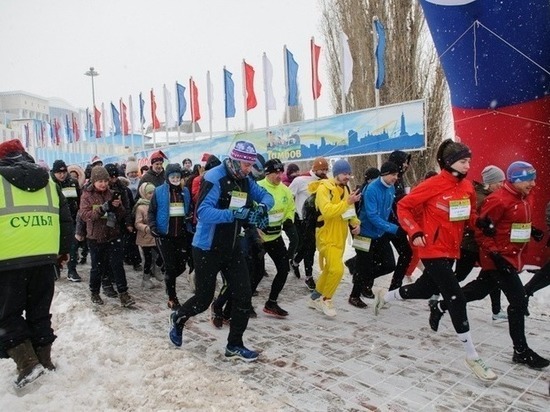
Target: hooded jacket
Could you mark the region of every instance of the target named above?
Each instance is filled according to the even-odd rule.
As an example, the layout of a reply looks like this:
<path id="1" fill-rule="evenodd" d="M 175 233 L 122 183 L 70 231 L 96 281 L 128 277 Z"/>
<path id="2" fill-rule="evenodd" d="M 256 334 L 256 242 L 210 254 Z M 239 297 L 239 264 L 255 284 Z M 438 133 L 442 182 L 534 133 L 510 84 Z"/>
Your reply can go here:
<path id="1" fill-rule="evenodd" d="M 79 207 L 80 200 L 81 194 L 81 190 L 78 181 L 74 179 L 68 174 L 63 181 L 58 181 L 53 172 L 52 171 L 51 176 L 52 180 L 59 185 L 66 198 L 71 215 L 74 222 L 76 222 L 76 218 Z"/>
<path id="2" fill-rule="evenodd" d="M 121 202 L 119 207 L 113 209 L 110 213 L 114 213 L 117 221 L 114 227 L 107 226 L 106 214 L 102 211 L 100 206 L 107 202 L 111 201 L 114 193 L 109 189 L 102 192 L 96 190 L 94 184 L 89 184 L 84 190 L 82 195 L 79 213 L 82 221 L 86 223 L 86 235 L 87 239 L 94 240 L 100 243 L 105 243 L 116 239 L 121 236 L 121 232 L 120 228 L 126 214 L 126 210 Z"/>

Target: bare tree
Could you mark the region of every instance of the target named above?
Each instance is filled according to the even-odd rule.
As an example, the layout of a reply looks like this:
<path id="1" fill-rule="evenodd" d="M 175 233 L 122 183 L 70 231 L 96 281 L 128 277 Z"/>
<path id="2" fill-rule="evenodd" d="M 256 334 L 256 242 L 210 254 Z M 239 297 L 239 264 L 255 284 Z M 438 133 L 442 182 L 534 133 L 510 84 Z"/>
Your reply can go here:
<path id="1" fill-rule="evenodd" d="M 353 80 L 345 102 L 347 111 L 358 110 L 375 106 L 373 37 L 372 26 L 373 17 L 377 16 L 386 28 L 385 75 L 385 83 L 380 90 L 380 104 L 384 105 L 425 98 L 427 103 L 427 150 L 413 153 L 412 171 L 408 177 L 411 183 L 417 183 L 427 171 L 435 168 L 434 153 L 443 136 L 447 134 L 450 122 L 448 109 L 448 88 L 430 36 L 418 1 L 412 0 L 322 0 L 323 10 L 323 20 L 321 25 L 328 49 L 324 56 L 328 59 L 329 87 L 332 91 L 332 103 L 336 113 L 342 113 L 341 94 L 341 71 L 339 34 L 342 30 L 349 37 L 349 44 L 353 60 Z M 352 158 L 353 170 L 364 170 L 368 167 L 377 165 L 375 156 Z"/>

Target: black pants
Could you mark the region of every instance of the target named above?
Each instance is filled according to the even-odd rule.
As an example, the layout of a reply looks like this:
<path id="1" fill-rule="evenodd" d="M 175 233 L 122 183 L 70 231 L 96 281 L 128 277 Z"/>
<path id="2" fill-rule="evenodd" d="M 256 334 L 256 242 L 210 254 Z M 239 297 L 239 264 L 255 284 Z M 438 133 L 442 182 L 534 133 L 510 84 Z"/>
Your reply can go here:
<path id="1" fill-rule="evenodd" d="M 119 238 L 108 242 L 100 243 L 94 240 L 88 239 L 88 245 L 91 258 L 91 265 L 89 285 L 91 293 L 99 293 L 102 282 L 106 276 L 112 275 L 117 288 L 118 293 L 125 293 L 128 289 L 126 276 L 123 264 L 123 247 L 121 239 Z"/>
<path id="2" fill-rule="evenodd" d="M 539 290 L 550 285 L 550 262 L 547 262 L 541 269 L 537 271 L 529 281 L 525 284 L 524 288 L 527 296 L 533 296 L 534 293 Z"/>
<path id="3" fill-rule="evenodd" d="M 177 310 L 176 317 L 185 323 L 189 318 L 205 311 L 212 302 L 215 292 L 217 274 L 222 271 L 225 276 L 231 291 L 232 308 L 228 345 L 243 346 L 242 336 L 247 327 L 251 305 L 251 292 L 250 281 L 244 254 L 242 250 L 241 238 L 233 251 L 208 251 L 193 247 L 192 253 L 195 262 L 196 284 L 195 295 L 189 299 Z"/>
<path id="4" fill-rule="evenodd" d="M 298 235 L 298 247 L 294 256 L 295 263 L 300 263 L 303 259 L 306 278 L 312 276 L 313 270 L 314 258 L 316 249 L 315 230 L 315 226 L 307 225 L 304 221 L 296 220 L 295 223 Z"/>
<path id="5" fill-rule="evenodd" d="M 356 249 L 356 260 L 355 264 L 356 270 L 353 280 L 353 288 L 350 297 L 359 297 L 365 286 L 372 287 L 376 278 L 391 272 L 395 270 L 395 260 L 388 235 L 377 239 L 371 239 L 371 244 L 368 252 Z"/>
<path id="6" fill-rule="evenodd" d="M 297 222 L 289 225 L 283 225 L 283 229 L 289 241 L 288 246 L 288 259 L 294 258 L 298 249 L 300 241 L 298 230 L 298 220 Z"/>
<path id="7" fill-rule="evenodd" d="M 186 262 L 188 257 L 186 236 L 180 237 L 162 237 L 156 238 L 156 243 L 163 260 L 165 269 L 165 282 L 166 292 L 169 300 L 177 299 L 176 284 L 176 278 L 180 276 L 184 271 Z"/>
<path id="8" fill-rule="evenodd" d="M 466 279 L 476 264 L 479 260 L 479 253 L 477 250 L 476 252 L 461 248 L 461 254 L 460 259 L 456 262 L 455 271 L 456 276 L 458 281 L 461 282 Z M 490 292 L 491 305 L 493 314 L 498 314 L 501 310 L 501 290 L 497 287 Z"/>
<path id="9" fill-rule="evenodd" d="M 77 270 L 76 269 L 78 262 L 78 250 L 80 242 L 75 238 L 73 237 L 70 248 L 69 257 L 69 261 L 67 265 L 68 269 L 69 272 L 73 272 Z"/>
<path id="10" fill-rule="evenodd" d="M 132 265 L 137 265 L 141 263 L 141 257 L 139 252 L 139 248 L 136 244 L 137 231 L 129 232 L 125 226 L 123 229 L 124 231 L 123 240 L 124 238 L 124 257 L 127 262 Z"/>
<path id="11" fill-rule="evenodd" d="M 462 288 L 466 302 L 484 299 L 492 290 L 500 288 L 508 299 L 509 305 L 507 310 L 508 316 L 509 332 L 513 342 L 514 347 L 519 353 L 528 348 L 524 330 L 524 316 L 527 305 L 524 287 L 518 274 L 512 275 L 508 275 L 501 274 L 496 270 L 484 271 L 482 270 L 477 278 Z M 445 310 L 448 305 L 447 301 L 441 303 L 441 308 Z"/>
<path id="12" fill-rule="evenodd" d="M 395 270 L 390 284 L 389 290 L 393 290 L 401 287 L 404 277 L 409 266 L 413 255 L 412 250 L 407 235 L 403 232 L 398 232 L 401 234 L 393 235 L 388 235 L 391 242 L 399 255 Z"/>
<path id="13" fill-rule="evenodd" d="M 265 252 L 268 254 L 275 264 L 277 272 L 273 280 L 268 300 L 276 302 L 280 293 L 286 282 L 290 268 L 289 263 L 289 256 L 282 236 L 280 236 L 274 240 L 267 242 L 263 244 Z M 264 262 L 264 268 L 265 266 L 265 260 Z"/>
<path id="14" fill-rule="evenodd" d="M 150 274 L 151 272 L 151 268 L 154 263 L 152 260 L 153 260 L 153 251 L 156 251 L 157 255 L 159 253 L 158 248 L 155 246 L 143 246 L 140 248 L 142 248 L 144 259 L 144 273 L 146 274 Z"/>
<path id="15" fill-rule="evenodd" d="M 425 267 L 424 271 L 415 283 L 399 288 L 400 296 L 405 299 L 429 299 L 432 295 L 440 293 L 443 298 L 450 315 L 454 328 L 457 333 L 464 333 L 469 331 L 469 325 L 466 308 L 466 299 L 453 270 L 454 259 L 444 258 L 436 258 L 434 259 L 421 259 Z"/>
<path id="16" fill-rule="evenodd" d="M 50 308 L 54 293 L 55 271 L 55 264 L 49 264 L 29 268 L 4 271 L 0 272 L 0 331 L 0 357 L 8 357 L 5 351 L 12 348 L 29 339 L 35 347 L 44 346 L 52 343 L 56 339 L 51 324 Z"/>

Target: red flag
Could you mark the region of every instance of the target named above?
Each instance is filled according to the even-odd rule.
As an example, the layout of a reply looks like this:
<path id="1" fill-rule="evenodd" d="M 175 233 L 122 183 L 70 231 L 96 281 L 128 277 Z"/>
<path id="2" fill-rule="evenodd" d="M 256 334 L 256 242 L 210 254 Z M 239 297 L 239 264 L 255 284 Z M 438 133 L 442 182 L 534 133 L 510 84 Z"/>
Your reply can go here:
<path id="1" fill-rule="evenodd" d="M 123 102 L 121 98 L 120 100 L 120 106 L 122 122 L 122 135 L 128 135 L 129 133 L 129 126 L 127 112 L 127 108 L 125 104 Z"/>
<path id="2" fill-rule="evenodd" d="M 100 121 L 101 117 L 101 113 L 94 105 L 94 116 L 95 130 L 96 138 L 101 138 L 101 129 L 100 125 L 101 123 Z"/>
<path id="3" fill-rule="evenodd" d="M 246 96 L 246 107 L 247 111 L 256 107 L 257 103 L 256 97 L 254 91 L 254 76 L 255 72 L 253 67 L 245 62 L 244 63 L 245 74 Z"/>
<path id="4" fill-rule="evenodd" d="M 191 105 L 191 117 L 192 122 L 197 122 L 201 118 L 199 105 L 198 98 L 198 90 L 192 78 L 190 78 L 190 83 Z"/>
<path id="5" fill-rule="evenodd" d="M 54 128 L 55 144 L 59 146 L 61 142 L 61 139 L 59 131 L 61 126 L 56 117 L 54 120 Z"/>
<path id="6" fill-rule="evenodd" d="M 152 122 L 153 122 L 152 126 L 153 130 L 160 129 L 160 122 L 157 117 L 156 112 L 157 106 L 155 101 L 155 97 L 152 88 L 150 93 L 151 101 L 151 108 Z"/>
<path id="7" fill-rule="evenodd" d="M 72 117 L 72 122 L 73 134 L 75 142 L 78 142 L 80 138 L 80 133 L 78 125 L 78 124 L 73 112 Z"/>
<path id="8" fill-rule="evenodd" d="M 315 100 L 319 98 L 321 93 L 321 84 L 319 80 L 318 71 L 318 65 L 321 47 L 316 45 L 312 38 L 310 42 L 311 44 L 311 53 L 312 75 L 312 85 L 313 99 Z"/>

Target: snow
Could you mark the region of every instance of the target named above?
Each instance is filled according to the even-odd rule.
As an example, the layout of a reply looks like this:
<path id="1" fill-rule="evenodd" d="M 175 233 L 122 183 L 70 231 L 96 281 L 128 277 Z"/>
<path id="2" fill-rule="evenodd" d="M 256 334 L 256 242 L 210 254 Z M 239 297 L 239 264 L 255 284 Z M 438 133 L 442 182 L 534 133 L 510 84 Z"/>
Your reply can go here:
<path id="1" fill-rule="evenodd" d="M 163 289 L 160 284 L 154 290 L 141 290 L 139 273 L 126 266 L 130 292 L 138 302 L 134 309 L 122 308 L 117 300 L 104 297 L 105 305 L 96 308 L 90 301 L 87 283 L 90 265 L 80 265 L 78 269 L 85 282 L 72 284 L 64 277 L 56 283 L 56 291 L 52 307 L 54 329 L 58 337 L 51 354 L 57 369 L 21 390 L 14 389 L 15 365 L 11 359 L 0 360 L 0 403 L 3 411 L 177 410 L 196 411 L 249 411 L 434 410 L 547 410 L 549 371 L 536 371 L 511 363 L 512 348 L 506 324 L 491 322 L 489 298 L 467 305 L 473 337 L 480 354 L 500 377 L 494 384 L 481 383 L 464 365 L 463 352 L 447 315 L 442 319 L 439 333 L 429 330 L 426 301 L 396 302 L 375 318 L 372 311 L 372 300 L 365 299 L 369 307 L 363 311 L 346 303 L 351 287 L 351 277 L 346 274 L 335 298 L 336 318 L 330 319 L 306 307 L 307 291 L 302 281 L 290 274 L 278 303 L 291 314 L 284 320 L 270 318 L 261 311 L 276 271 L 267 258 L 269 275 L 260 285 L 258 297 L 252 298 L 259 318 L 251 319 L 244 337 L 246 346 L 261 351 L 260 361 L 249 364 L 226 360 L 223 355 L 228 328 L 217 330 L 208 322 L 208 313 L 201 314 L 186 325 L 183 348 L 176 349 L 168 340 L 168 311 Z M 530 346 L 543 356 L 548 357 L 550 287 L 538 292 L 530 303 L 531 316 L 526 320 L 526 334 Z M 189 277 L 185 274 L 178 278 L 180 301 L 190 296 Z M 376 286 L 387 286 L 390 280 L 388 276 L 376 280 Z M 525 282 L 531 275 L 524 271 L 522 278 Z"/>

